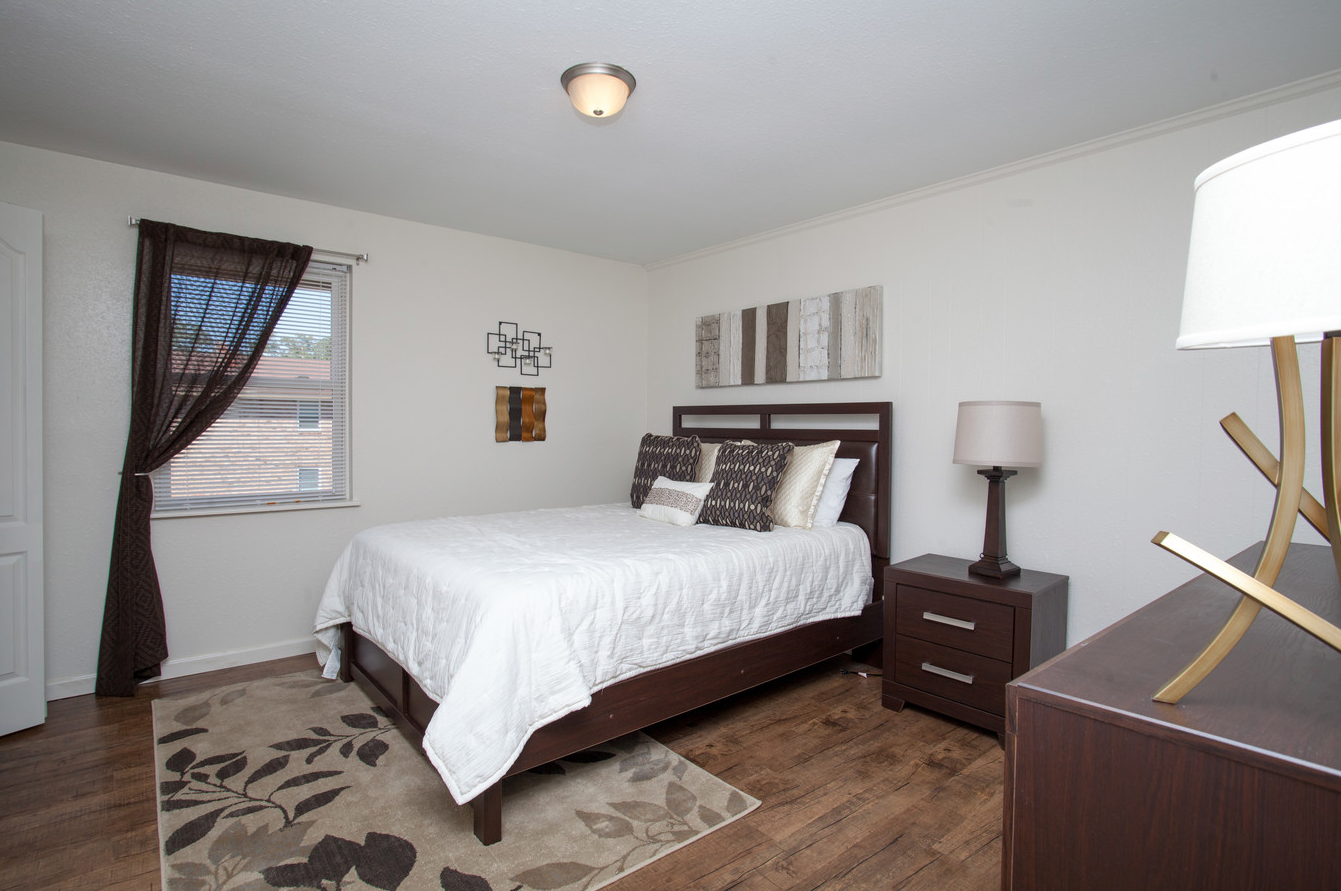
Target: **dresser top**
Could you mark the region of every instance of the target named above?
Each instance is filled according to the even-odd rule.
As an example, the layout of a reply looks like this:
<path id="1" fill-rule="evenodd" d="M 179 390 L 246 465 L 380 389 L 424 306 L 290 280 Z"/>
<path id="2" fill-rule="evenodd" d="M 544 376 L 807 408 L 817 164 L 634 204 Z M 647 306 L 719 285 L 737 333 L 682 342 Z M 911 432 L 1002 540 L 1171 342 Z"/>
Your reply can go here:
<path id="1" fill-rule="evenodd" d="M 1201 737 L 1209 744 L 1256 751 L 1271 758 L 1283 758 L 1341 777 L 1341 654 L 1264 607 L 1242 639 L 1206 679 L 1175 705 L 1153 701 L 1152 694 L 1180 671 L 1205 647 L 1226 621 L 1241 598 L 1237 591 L 1203 574 L 1014 681 L 1012 694 L 1066 701 L 1108 712 L 1113 721 L 1137 727 L 1142 732 L 1182 732 Z M 1332 623 L 1341 624 L 1341 591 L 1329 547 L 1293 544 L 1275 588 Z M 1261 545 L 1238 554 L 1231 563 L 1251 573 Z"/>

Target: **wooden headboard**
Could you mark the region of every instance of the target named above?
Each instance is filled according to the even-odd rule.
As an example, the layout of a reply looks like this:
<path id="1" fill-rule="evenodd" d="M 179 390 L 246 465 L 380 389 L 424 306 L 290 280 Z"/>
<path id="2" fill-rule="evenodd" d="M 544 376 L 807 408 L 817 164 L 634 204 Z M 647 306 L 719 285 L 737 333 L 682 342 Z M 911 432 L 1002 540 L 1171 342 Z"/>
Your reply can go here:
<path id="1" fill-rule="evenodd" d="M 841 519 L 861 527 L 868 536 L 877 570 L 889 562 L 890 548 L 892 449 L 892 402 L 855 402 L 845 403 L 673 406 L 673 433 L 678 436 L 697 436 L 703 441 L 718 442 L 733 439 L 747 439 L 758 442 L 786 441 L 801 445 L 840 439 L 839 457 L 860 458 Z"/>

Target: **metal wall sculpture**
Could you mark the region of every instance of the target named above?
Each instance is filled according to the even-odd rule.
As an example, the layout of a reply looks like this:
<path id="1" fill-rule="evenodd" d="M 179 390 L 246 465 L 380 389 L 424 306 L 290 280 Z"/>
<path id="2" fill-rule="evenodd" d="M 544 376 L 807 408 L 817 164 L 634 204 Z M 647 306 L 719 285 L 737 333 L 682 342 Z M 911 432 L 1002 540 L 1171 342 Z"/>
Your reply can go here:
<path id="1" fill-rule="evenodd" d="M 539 369 L 552 367 L 552 346 L 543 346 L 541 332 L 520 330 L 518 323 L 499 321 L 497 332 L 486 333 L 486 351 L 500 368 L 518 368 L 521 375 L 538 376 Z"/>

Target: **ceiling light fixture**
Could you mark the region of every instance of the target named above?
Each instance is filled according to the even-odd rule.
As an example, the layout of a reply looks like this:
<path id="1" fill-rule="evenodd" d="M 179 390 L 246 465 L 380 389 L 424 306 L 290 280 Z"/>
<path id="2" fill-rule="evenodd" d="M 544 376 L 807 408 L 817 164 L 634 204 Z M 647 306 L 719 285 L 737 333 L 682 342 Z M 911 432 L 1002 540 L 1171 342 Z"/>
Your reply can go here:
<path id="1" fill-rule="evenodd" d="M 610 63 L 590 62 L 572 66 L 561 75 L 561 84 L 570 97 L 575 108 L 583 114 L 594 117 L 611 117 L 620 111 L 636 85 L 633 75 L 622 67 Z"/>

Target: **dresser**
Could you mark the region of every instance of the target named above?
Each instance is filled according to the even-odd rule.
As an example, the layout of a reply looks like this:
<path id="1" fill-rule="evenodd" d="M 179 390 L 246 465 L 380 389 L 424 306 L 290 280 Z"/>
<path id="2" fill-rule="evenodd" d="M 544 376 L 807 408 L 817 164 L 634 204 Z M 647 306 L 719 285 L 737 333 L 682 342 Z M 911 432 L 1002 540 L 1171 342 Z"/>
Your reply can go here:
<path id="1" fill-rule="evenodd" d="M 1028 570 L 1005 580 L 970 574 L 968 560 L 931 554 L 887 566 L 884 576 L 884 636 L 882 704 L 897 711 L 909 702 L 1002 734 L 1005 724 L 1005 683 L 1065 649 L 1068 584 L 1067 576 Z"/>
<path id="2" fill-rule="evenodd" d="M 1237 646 L 1209 676 L 1177 705 L 1154 702 L 1150 696 L 1194 657 L 1224 623 L 1240 598 L 1236 591 L 1202 575 L 1008 685 L 1002 887 L 1008 891 L 1135 889 L 1341 889 L 1341 654 L 1264 609 Z M 1275 588 L 1332 622 L 1341 624 L 1341 591 L 1328 547 L 1294 544 Z M 1258 550 L 1253 547 L 1230 562 L 1251 573 Z"/>

